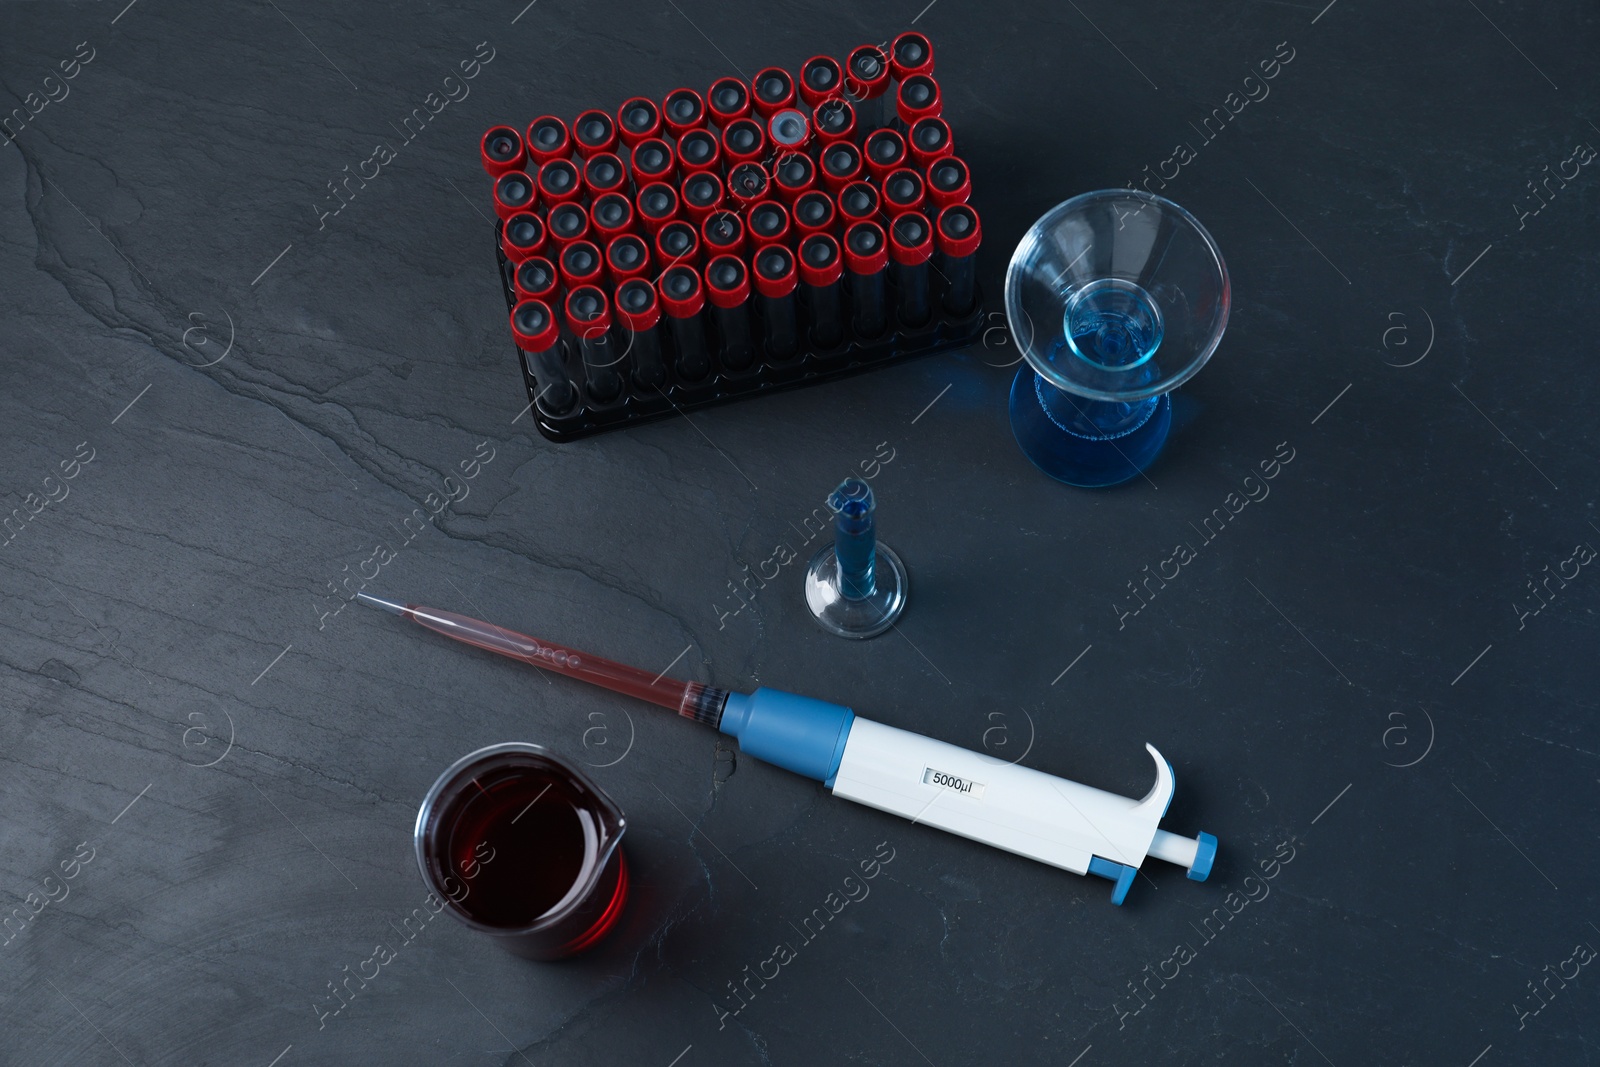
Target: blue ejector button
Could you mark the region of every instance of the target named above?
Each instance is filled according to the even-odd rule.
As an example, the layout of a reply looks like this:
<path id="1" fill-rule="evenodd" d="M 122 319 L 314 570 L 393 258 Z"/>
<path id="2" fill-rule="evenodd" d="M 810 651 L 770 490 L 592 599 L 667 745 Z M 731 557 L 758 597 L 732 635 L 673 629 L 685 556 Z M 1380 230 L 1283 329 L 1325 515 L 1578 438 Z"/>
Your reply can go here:
<path id="1" fill-rule="evenodd" d="M 1198 845 L 1195 860 L 1186 875 L 1190 880 L 1205 881 L 1210 874 L 1217 850 L 1218 844 L 1217 838 L 1207 833 L 1202 832 L 1197 835 Z"/>
<path id="2" fill-rule="evenodd" d="M 1137 868 L 1098 857 L 1091 857 L 1088 873 L 1105 878 L 1114 882 L 1111 898 L 1112 904 L 1121 906 L 1137 872 Z"/>

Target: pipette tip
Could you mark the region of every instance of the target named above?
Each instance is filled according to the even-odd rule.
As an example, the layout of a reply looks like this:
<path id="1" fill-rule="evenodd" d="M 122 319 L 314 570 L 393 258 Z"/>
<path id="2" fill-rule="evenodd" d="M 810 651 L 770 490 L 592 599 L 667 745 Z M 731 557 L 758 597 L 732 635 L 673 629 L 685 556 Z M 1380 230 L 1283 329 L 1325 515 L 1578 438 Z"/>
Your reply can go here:
<path id="1" fill-rule="evenodd" d="M 408 611 L 404 604 L 370 595 L 363 592 L 357 592 L 357 599 L 398 615 L 405 615 Z"/>

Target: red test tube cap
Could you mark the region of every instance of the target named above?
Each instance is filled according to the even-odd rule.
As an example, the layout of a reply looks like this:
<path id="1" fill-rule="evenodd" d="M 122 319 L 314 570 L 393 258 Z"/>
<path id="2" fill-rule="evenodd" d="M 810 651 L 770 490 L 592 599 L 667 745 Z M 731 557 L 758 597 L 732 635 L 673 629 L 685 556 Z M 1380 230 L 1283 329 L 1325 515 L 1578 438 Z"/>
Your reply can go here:
<path id="1" fill-rule="evenodd" d="M 562 248 L 559 257 L 560 274 L 569 291 L 582 286 L 597 286 L 604 274 L 604 263 L 599 250 L 592 241 L 578 240 Z"/>
<path id="2" fill-rule="evenodd" d="M 659 136 L 663 124 L 659 106 L 652 100 L 645 97 L 634 97 L 624 102 L 617 110 L 616 119 L 617 132 L 622 143 L 631 149 L 647 138 Z"/>
<path id="3" fill-rule="evenodd" d="M 879 212 L 881 205 L 881 196 L 877 188 L 868 182 L 859 180 L 851 183 L 841 190 L 837 198 L 838 211 L 846 226 L 856 221 L 873 219 Z"/>
<path id="4" fill-rule="evenodd" d="M 914 210 L 921 207 L 926 194 L 926 183 L 920 173 L 909 168 L 900 168 L 891 172 L 883 179 L 882 188 L 885 208 L 891 215 L 908 210 Z"/>
<path id="5" fill-rule="evenodd" d="M 588 211 L 578 202 L 566 202 L 553 207 L 547 216 L 547 227 L 551 240 L 558 246 L 564 246 L 587 236 L 590 226 Z"/>
<path id="6" fill-rule="evenodd" d="M 722 179 L 712 171 L 692 173 L 684 179 L 681 190 L 682 212 L 697 225 L 708 215 L 722 206 L 725 199 L 725 189 Z"/>
<path id="7" fill-rule="evenodd" d="M 539 189 L 545 201 L 552 206 L 581 198 L 583 191 L 583 184 L 577 167 L 570 161 L 564 158 L 552 161 L 542 166 L 539 175 Z"/>
<path id="8" fill-rule="evenodd" d="M 701 240 L 698 229 L 687 221 L 680 219 L 667 222 L 655 236 L 654 247 L 658 261 L 668 266 L 684 263 L 693 264 L 698 260 Z"/>
<path id="9" fill-rule="evenodd" d="M 554 115 L 546 115 L 535 119 L 528 127 L 524 142 L 528 156 L 541 164 L 570 156 L 572 149 L 570 133 L 564 121 Z"/>
<path id="10" fill-rule="evenodd" d="M 915 31 L 906 31 L 897 36 L 890 46 L 890 68 L 895 79 L 902 82 L 915 75 L 931 75 L 934 65 L 934 53 L 930 40 L 922 33 Z"/>
<path id="11" fill-rule="evenodd" d="M 813 110 L 822 102 L 841 93 L 844 86 L 844 72 L 838 61 L 827 55 L 818 55 L 807 60 L 802 66 L 798 90 L 801 100 Z"/>
<path id="12" fill-rule="evenodd" d="M 610 306 L 605 293 L 597 285 L 587 284 L 573 289 L 568 295 L 565 302 L 565 310 L 568 322 L 574 334 L 581 338 L 594 338 L 603 336 L 609 330 L 612 320 Z"/>
<path id="13" fill-rule="evenodd" d="M 926 216 L 919 211 L 907 211 L 894 216 L 889 224 L 890 256 L 898 264 L 912 266 L 929 261 L 934 248 L 933 229 Z"/>
<path id="14" fill-rule="evenodd" d="M 840 141 L 827 146 L 822 153 L 821 168 L 824 186 L 836 193 L 863 176 L 863 161 L 861 152 L 852 142 Z"/>
<path id="15" fill-rule="evenodd" d="M 740 254 L 743 250 L 745 239 L 745 226 L 737 213 L 726 210 L 718 210 L 707 216 L 701 227 L 702 241 L 709 254 Z"/>
<path id="16" fill-rule="evenodd" d="M 590 198 L 597 198 L 605 194 L 622 190 L 626 184 L 627 174 L 619 156 L 613 152 L 607 151 L 594 154 L 586 160 L 583 169 L 584 184 Z"/>
<path id="17" fill-rule="evenodd" d="M 936 160 L 954 152 L 953 135 L 949 126 L 942 118 L 928 116 L 918 120 L 911 128 L 908 139 L 908 147 L 915 164 L 924 170 Z"/>
<path id="18" fill-rule="evenodd" d="M 560 326 L 549 305 L 541 299 L 524 299 L 516 304 L 510 314 L 510 322 L 515 342 L 519 348 L 531 352 L 542 352 L 552 347 L 559 340 Z"/>
<path id="19" fill-rule="evenodd" d="M 641 223 L 647 231 L 653 233 L 666 223 L 678 215 L 680 204 L 677 192 L 672 186 L 664 182 L 651 182 L 639 191 L 637 203 Z"/>
<path id="20" fill-rule="evenodd" d="M 864 154 L 867 166 L 874 180 L 881 181 L 890 171 L 906 165 L 908 157 L 908 150 L 904 139 L 897 131 L 887 128 L 882 128 L 869 135 L 865 143 Z"/>
<path id="21" fill-rule="evenodd" d="M 941 113 L 942 105 L 939 87 L 932 77 L 925 74 L 915 74 L 898 84 L 896 103 L 897 116 L 910 128 L 920 119 L 926 117 L 936 117 Z"/>
<path id="22" fill-rule="evenodd" d="M 675 138 L 679 138 L 690 130 L 702 127 L 706 124 L 706 107 L 703 99 L 697 91 L 689 88 L 679 88 L 668 94 L 661 109 L 665 126 Z"/>
<path id="23" fill-rule="evenodd" d="M 691 267 L 680 265 L 667 269 L 657 282 L 658 293 L 662 307 L 666 314 L 675 318 L 687 318 L 699 313 L 705 305 L 705 293 L 699 274 Z"/>
<path id="24" fill-rule="evenodd" d="M 722 130 L 722 144 L 723 154 L 730 168 L 745 162 L 760 162 L 767 153 L 767 139 L 764 126 L 746 116 L 730 121 Z"/>
<path id="25" fill-rule="evenodd" d="M 658 324 L 662 314 L 661 305 L 656 292 L 649 282 L 641 278 L 633 278 L 621 284 L 616 291 L 616 317 L 623 327 L 634 332 L 649 330 Z"/>
<path id="26" fill-rule="evenodd" d="M 624 194 L 612 192 L 599 197 L 592 204 L 589 212 L 591 225 L 598 235 L 597 239 L 607 244 L 617 237 L 632 230 L 634 219 L 634 209 L 631 201 Z"/>
<path id="27" fill-rule="evenodd" d="M 963 258 L 976 252 L 981 242 L 981 225 L 977 213 L 967 204 L 954 204 L 941 210 L 938 217 L 935 240 L 938 248 L 943 254 L 952 258 Z"/>
<path id="28" fill-rule="evenodd" d="M 755 112 L 768 120 L 777 112 L 786 108 L 793 108 L 796 100 L 796 89 L 793 77 L 781 67 L 768 67 L 758 72 L 751 81 L 752 101 Z"/>
<path id="29" fill-rule="evenodd" d="M 816 165 L 809 156 L 802 152 L 788 152 L 779 156 L 774 165 L 772 173 L 779 197 L 791 203 L 795 202 L 800 196 L 814 188 L 816 181 Z"/>
<path id="30" fill-rule="evenodd" d="M 707 129 L 700 128 L 686 132 L 677 142 L 676 153 L 685 175 L 700 172 L 716 172 L 720 170 L 721 156 L 721 144 L 716 134 Z"/>
<path id="31" fill-rule="evenodd" d="M 725 254 L 713 258 L 705 269 L 707 295 L 711 303 L 717 307 L 727 309 L 739 306 L 749 299 L 751 287 L 749 273 L 740 258 L 734 255 Z"/>
<path id="32" fill-rule="evenodd" d="M 496 178 L 493 189 L 494 212 L 504 221 L 519 213 L 532 210 L 536 203 L 537 186 L 533 178 L 525 171 L 509 171 Z"/>
<path id="33" fill-rule="evenodd" d="M 645 276 L 649 273 L 651 262 L 649 247 L 643 239 L 634 234 L 625 234 L 610 240 L 606 252 L 606 264 L 613 279 L 619 286 L 627 281 Z"/>
<path id="34" fill-rule="evenodd" d="M 645 139 L 633 148 L 631 155 L 633 172 L 636 185 L 642 190 L 645 185 L 657 181 L 671 181 L 675 176 L 677 161 L 673 146 L 661 137 L 651 137 Z"/>
<path id="35" fill-rule="evenodd" d="M 889 88 L 891 73 L 891 64 L 881 48 L 876 45 L 868 44 L 859 46 L 849 54 L 846 64 L 846 91 L 853 97 L 864 100 L 878 98 Z"/>
<path id="36" fill-rule="evenodd" d="M 853 140 L 856 132 L 857 121 L 854 107 L 846 99 L 836 97 L 823 102 L 814 112 L 813 121 L 817 139 L 825 146 L 839 140 Z"/>
<path id="37" fill-rule="evenodd" d="M 800 196 L 793 205 L 792 214 L 794 226 L 801 235 L 802 239 L 816 233 L 824 233 L 831 230 L 837 216 L 837 210 L 831 197 L 819 190 L 811 190 Z"/>
<path id="38" fill-rule="evenodd" d="M 555 266 L 545 256 L 532 256 L 518 265 L 514 275 L 514 288 L 518 300 L 534 299 L 548 302 L 553 299 L 559 285 L 559 277 Z"/>
<path id="39" fill-rule="evenodd" d="M 763 245 L 786 240 L 790 229 L 790 216 L 788 210 L 780 202 L 768 200 L 753 205 L 748 212 L 746 224 L 753 242 Z"/>
<path id="40" fill-rule="evenodd" d="M 838 244 L 830 234 L 814 233 L 802 240 L 797 261 L 797 272 L 800 280 L 809 286 L 822 287 L 836 283 L 842 276 L 844 265 Z"/>
<path id="41" fill-rule="evenodd" d="M 780 244 L 773 243 L 761 247 L 752 258 L 754 288 L 764 296 L 776 299 L 793 293 L 798 283 L 798 275 L 795 256 L 788 248 Z"/>
<path id="42" fill-rule="evenodd" d="M 746 208 L 766 198 L 770 187 L 770 177 L 758 163 L 746 162 L 734 167 L 728 175 L 727 186 L 729 194 L 740 207 Z"/>
<path id="43" fill-rule="evenodd" d="M 873 274 L 886 269 L 888 261 L 888 242 L 881 227 L 872 221 L 862 220 L 852 223 L 846 230 L 843 245 L 844 263 L 853 274 Z"/>
<path id="44" fill-rule="evenodd" d="M 498 177 L 506 172 L 523 169 L 526 156 L 521 135 L 513 128 L 503 125 L 498 125 L 487 130 L 481 141 L 481 161 L 485 171 L 493 177 Z"/>
<path id="45" fill-rule="evenodd" d="M 970 198 L 971 190 L 970 172 L 964 161 L 954 156 L 946 156 L 934 162 L 928 169 L 927 190 L 929 200 L 940 208 L 959 203 L 964 203 Z"/>
<path id="46" fill-rule="evenodd" d="M 583 111 L 575 120 L 572 127 L 578 155 L 589 157 L 601 152 L 611 152 L 619 142 L 616 124 L 610 114 L 597 108 Z"/>
<path id="47" fill-rule="evenodd" d="M 712 84 L 705 97 L 711 120 L 724 129 L 735 120 L 749 116 L 752 109 L 750 88 L 740 79 L 729 76 L 718 79 Z"/>
<path id="48" fill-rule="evenodd" d="M 546 233 L 544 222 L 536 215 L 530 212 L 518 212 L 505 222 L 501 236 L 501 247 L 507 258 L 513 262 L 520 263 L 539 253 L 544 245 Z"/>

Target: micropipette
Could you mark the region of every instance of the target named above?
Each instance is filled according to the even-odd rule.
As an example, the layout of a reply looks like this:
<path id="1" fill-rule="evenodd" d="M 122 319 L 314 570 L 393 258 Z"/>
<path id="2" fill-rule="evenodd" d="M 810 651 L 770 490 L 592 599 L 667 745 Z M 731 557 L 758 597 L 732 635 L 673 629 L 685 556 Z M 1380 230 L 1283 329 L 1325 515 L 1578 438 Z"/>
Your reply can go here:
<path id="1" fill-rule="evenodd" d="M 1157 781 L 1145 798 L 1134 800 L 860 717 L 848 707 L 764 687 L 747 694 L 665 676 L 541 640 L 458 614 L 358 593 L 358 598 L 461 642 L 658 705 L 737 738 L 743 753 L 821 782 L 835 795 L 1076 873 L 1101 876 L 1113 881 L 1112 903 L 1121 904 L 1143 860 L 1149 855 L 1186 868 L 1190 879 L 1202 882 L 1211 873 L 1218 840 L 1207 832 L 1190 839 L 1159 829 L 1176 786 L 1173 768 L 1151 744 L 1145 747 L 1156 763 Z"/>

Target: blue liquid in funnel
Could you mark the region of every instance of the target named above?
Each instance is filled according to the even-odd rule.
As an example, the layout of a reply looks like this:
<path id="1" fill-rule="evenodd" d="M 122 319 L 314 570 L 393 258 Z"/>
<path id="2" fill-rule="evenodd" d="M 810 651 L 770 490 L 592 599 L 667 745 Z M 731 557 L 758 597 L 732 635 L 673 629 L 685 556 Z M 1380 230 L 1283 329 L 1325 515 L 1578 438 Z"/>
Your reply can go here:
<path id="1" fill-rule="evenodd" d="M 1137 367 L 1149 360 L 1159 347 L 1164 335 L 1164 323 L 1155 301 L 1143 288 L 1132 282 L 1116 278 L 1101 278 L 1073 292 L 1066 302 L 1063 322 L 1068 347 L 1081 359 L 1103 369 L 1126 370 Z"/>

